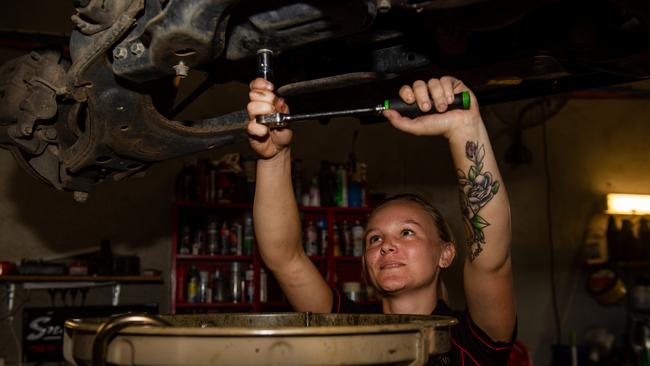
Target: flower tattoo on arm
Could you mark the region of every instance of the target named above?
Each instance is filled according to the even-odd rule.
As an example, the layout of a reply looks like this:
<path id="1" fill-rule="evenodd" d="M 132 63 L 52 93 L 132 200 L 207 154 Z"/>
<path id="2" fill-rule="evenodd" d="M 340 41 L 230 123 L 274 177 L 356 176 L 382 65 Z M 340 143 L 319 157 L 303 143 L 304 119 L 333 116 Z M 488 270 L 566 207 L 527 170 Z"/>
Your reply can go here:
<path id="1" fill-rule="evenodd" d="M 500 185 L 499 182 L 494 180 L 491 172 L 483 172 L 483 161 L 485 154 L 485 149 L 483 145 L 479 145 L 478 142 L 468 141 L 465 148 L 466 157 L 472 162 L 467 175 L 459 169 L 457 172 L 459 181 L 460 197 L 461 209 L 467 233 L 467 244 L 469 248 L 469 257 L 471 261 L 478 257 L 482 251 L 485 244 L 485 237 L 483 229 L 491 224 L 479 215 L 480 210 L 490 201 L 499 190 Z"/>

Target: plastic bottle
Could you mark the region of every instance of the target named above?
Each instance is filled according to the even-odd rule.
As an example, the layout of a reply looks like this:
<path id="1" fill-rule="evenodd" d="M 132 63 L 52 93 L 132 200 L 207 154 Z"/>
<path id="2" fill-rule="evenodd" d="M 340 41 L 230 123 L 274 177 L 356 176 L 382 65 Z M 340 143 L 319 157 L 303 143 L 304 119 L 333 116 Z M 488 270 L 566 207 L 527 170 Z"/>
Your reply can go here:
<path id="1" fill-rule="evenodd" d="M 308 256 L 313 256 L 318 254 L 318 235 L 317 228 L 315 225 L 313 220 L 309 220 L 305 228 L 305 251 Z"/>
<path id="2" fill-rule="evenodd" d="M 198 271 L 195 266 L 191 266 L 187 274 L 187 284 L 186 288 L 187 290 L 187 294 L 186 298 L 188 303 L 198 303 L 200 299 L 199 296 L 199 289 L 200 279 Z"/>
<path id="3" fill-rule="evenodd" d="M 339 164 L 336 171 L 336 179 L 337 185 L 336 202 L 338 207 L 348 207 L 347 178 L 347 172 L 343 164 Z"/>
<path id="4" fill-rule="evenodd" d="M 359 257 L 363 255 L 363 248 L 364 238 L 363 236 L 364 232 L 364 228 L 357 219 L 351 230 L 352 232 L 352 255 Z"/>
<path id="5" fill-rule="evenodd" d="M 328 241 L 327 220 L 323 218 L 318 220 L 317 224 L 318 232 L 318 241 L 320 245 L 320 255 L 325 256 L 327 256 L 328 246 Z"/>

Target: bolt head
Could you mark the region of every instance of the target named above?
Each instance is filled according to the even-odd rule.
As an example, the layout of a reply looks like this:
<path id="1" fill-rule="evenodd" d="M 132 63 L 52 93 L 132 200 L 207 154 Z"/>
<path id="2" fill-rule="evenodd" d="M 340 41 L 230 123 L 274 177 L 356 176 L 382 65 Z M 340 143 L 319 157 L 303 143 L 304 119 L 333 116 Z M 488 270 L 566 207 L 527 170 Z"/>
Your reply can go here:
<path id="1" fill-rule="evenodd" d="M 183 78 L 188 76 L 189 70 L 190 68 L 182 61 L 178 61 L 180 62 L 172 67 L 175 71 L 176 75 L 181 77 Z"/>
<path id="2" fill-rule="evenodd" d="M 145 49 L 144 45 L 140 42 L 136 42 L 132 44 L 131 43 L 130 50 L 133 55 L 134 55 L 138 56 L 144 53 Z"/>
<path id="3" fill-rule="evenodd" d="M 114 59 L 118 60 L 123 59 L 127 57 L 128 53 L 127 49 L 124 47 L 120 46 L 115 48 L 114 47 L 113 54 Z"/>

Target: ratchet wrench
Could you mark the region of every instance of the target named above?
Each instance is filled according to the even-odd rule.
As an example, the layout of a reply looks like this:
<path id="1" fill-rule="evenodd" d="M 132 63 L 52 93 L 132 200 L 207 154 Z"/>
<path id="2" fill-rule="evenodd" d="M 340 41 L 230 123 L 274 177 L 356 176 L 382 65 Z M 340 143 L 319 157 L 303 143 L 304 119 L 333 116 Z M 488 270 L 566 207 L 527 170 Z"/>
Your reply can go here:
<path id="1" fill-rule="evenodd" d="M 435 108 L 428 112 L 422 112 L 416 104 L 408 104 L 400 99 L 386 99 L 383 103 L 372 107 L 319 112 L 298 114 L 290 115 L 292 114 L 275 113 L 256 117 L 256 122 L 267 126 L 271 128 L 282 128 L 287 127 L 290 121 L 302 121 L 306 120 L 327 118 L 349 116 L 355 116 L 373 114 L 380 114 L 383 110 L 392 109 L 397 111 L 402 115 L 413 118 L 420 115 L 438 113 Z M 469 92 L 465 91 L 454 95 L 454 101 L 448 105 L 447 110 L 462 109 L 466 110 L 470 108 L 470 97 Z"/>

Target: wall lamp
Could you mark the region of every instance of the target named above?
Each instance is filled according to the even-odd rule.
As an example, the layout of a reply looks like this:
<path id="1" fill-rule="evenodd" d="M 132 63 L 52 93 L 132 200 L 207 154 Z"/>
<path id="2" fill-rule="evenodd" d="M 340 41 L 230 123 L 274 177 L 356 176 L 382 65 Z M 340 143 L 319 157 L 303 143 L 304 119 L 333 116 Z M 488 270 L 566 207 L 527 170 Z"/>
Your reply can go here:
<path id="1" fill-rule="evenodd" d="M 607 214 L 630 215 L 650 215 L 650 195 L 640 194 L 630 194 L 608 193 L 607 196 Z"/>

